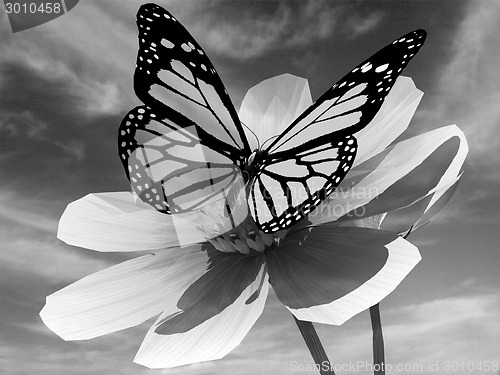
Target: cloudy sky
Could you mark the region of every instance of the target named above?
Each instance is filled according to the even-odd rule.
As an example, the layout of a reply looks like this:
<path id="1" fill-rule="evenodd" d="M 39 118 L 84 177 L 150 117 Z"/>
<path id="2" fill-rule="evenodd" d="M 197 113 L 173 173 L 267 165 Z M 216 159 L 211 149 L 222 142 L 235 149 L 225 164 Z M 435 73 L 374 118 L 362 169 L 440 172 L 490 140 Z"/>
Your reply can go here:
<path id="1" fill-rule="evenodd" d="M 496 374 L 478 369 L 488 361 L 500 361 L 500 153 L 500 68 L 500 2 L 493 1 L 227 1 L 160 1 L 180 20 L 210 55 L 237 108 L 248 88 L 269 77 L 287 72 L 307 78 L 315 98 L 360 62 L 397 37 L 416 28 L 425 28 L 429 33 L 426 44 L 405 72 L 425 94 L 405 137 L 456 122 L 466 135 L 471 149 L 462 182 L 449 206 L 430 224 L 408 238 L 421 250 L 423 260 L 395 291 L 381 303 L 387 363 L 408 365 L 406 372 L 429 373 L 430 364 L 434 373 L 450 373 L 445 367 L 454 361 L 476 369 L 464 373 Z M 149 370 L 131 362 L 150 323 L 90 341 L 65 342 L 46 328 L 38 317 L 46 296 L 84 276 L 126 259 L 125 254 L 103 254 L 66 245 L 56 239 L 57 222 L 67 204 L 91 192 L 124 191 L 130 189 L 117 154 L 117 130 L 124 113 L 139 103 L 133 92 L 132 79 L 137 50 L 136 13 L 141 1 L 85 0 L 64 16 L 36 28 L 12 34 L 5 11 L 0 16 L 0 368 L 3 374 L 71 375 L 76 374 L 274 374 L 302 373 L 293 364 L 311 365 L 311 359 L 291 317 L 272 292 L 265 311 L 243 343 L 223 360 L 168 370 Z M 371 332 L 368 312 L 361 313 L 340 327 L 316 325 L 332 363 L 343 365 L 358 361 L 371 362 Z M 358 373 L 371 372 L 361 366 Z"/>

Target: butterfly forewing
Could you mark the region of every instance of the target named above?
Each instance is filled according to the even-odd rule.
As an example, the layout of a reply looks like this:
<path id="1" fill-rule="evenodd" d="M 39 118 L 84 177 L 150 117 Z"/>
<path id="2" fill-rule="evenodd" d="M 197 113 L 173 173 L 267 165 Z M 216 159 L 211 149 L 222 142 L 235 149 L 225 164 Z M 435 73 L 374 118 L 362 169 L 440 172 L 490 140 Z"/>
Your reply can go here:
<path id="1" fill-rule="evenodd" d="M 319 99 L 298 117 L 282 134 L 269 145 L 268 152 L 275 154 L 291 150 L 311 148 L 322 142 L 327 143 L 333 132 L 342 131 L 346 134 L 352 134 L 362 129 L 373 119 L 396 80 L 408 63 L 419 50 L 425 41 L 426 34 L 425 30 L 415 30 L 396 40 L 376 53 L 351 71 L 322 95 Z"/>
<path id="2" fill-rule="evenodd" d="M 342 180 L 353 164 L 357 148 L 354 134 L 364 128 L 373 119 L 396 80 L 411 59 L 423 45 L 426 35 L 425 30 L 416 30 L 396 40 L 356 67 L 333 86 L 305 111 L 279 136 L 270 144 L 266 151 L 267 155 L 260 173 L 257 177 L 249 199 L 252 214 L 264 232 L 271 232 L 289 228 L 319 205 L 324 199 L 330 195 Z"/>
<path id="3" fill-rule="evenodd" d="M 230 98 L 211 62 L 203 50 L 189 33 L 169 12 L 154 4 L 145 4 L 138 10 L 137 23 L 139 31 L 139 49 L 134 79 L 134 88 L 139 99 L 155 111 L 161 112 L 172 121 L 182 126 L 196 125 L 203 142 L 226 153 L 238 163 L 242 153 L 246 155 L 250 152 L 249 147 L 235 109 L 231 102 Z"/>

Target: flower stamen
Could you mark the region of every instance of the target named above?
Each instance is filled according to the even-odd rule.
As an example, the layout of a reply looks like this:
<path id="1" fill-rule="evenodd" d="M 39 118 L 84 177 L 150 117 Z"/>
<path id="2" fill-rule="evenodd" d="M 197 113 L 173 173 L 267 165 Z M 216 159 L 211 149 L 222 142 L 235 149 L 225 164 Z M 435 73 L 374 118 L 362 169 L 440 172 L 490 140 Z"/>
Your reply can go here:
<path id="1" fill-rule="evenodd" d="M 264 233 L 263 231 L 259 230 L 253 218 L 249 215 L 241 224 L 229 232 L 208 240 L 218 251 L 229 253 L 238 253 L 246 255 L 253 254 L 258 254 L 275 248 L 279 245 L 279 241 L 283 239 L 286 235 L 287 231 L 281 231 L 271 234 Z"/>

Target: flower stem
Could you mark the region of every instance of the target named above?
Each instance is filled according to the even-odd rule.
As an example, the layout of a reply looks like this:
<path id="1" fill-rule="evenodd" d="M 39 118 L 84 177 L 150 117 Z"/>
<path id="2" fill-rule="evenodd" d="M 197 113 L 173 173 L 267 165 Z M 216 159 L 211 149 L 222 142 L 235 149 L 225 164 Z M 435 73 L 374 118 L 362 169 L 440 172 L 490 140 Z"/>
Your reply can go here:
<path id="1" fill-rule="evenodd" d="M 335 375 L 330 361 L 328 358 L 319 338 L 312 323 L 308 321 L 302 321 L 293 316 L 295 321 L 304 340 L 312 356 L 315 363 L 318 368 L 321 375 Z"/>
<path id="2" fill-rule="evenodd" d="M 373 334 L 373 353 L 374 375 L 385 375 L 385 362 L 384 343 L 381 323 L 380 316 L 379 303 L 369 308 L 370 312 L 371 322 Z M 405 240 L 413 230 L 413 226 L 408 229 L 406 234 L 402 236 Z"/>
<path id="3" fill-rule="evenodd" d="M 380 317 L 379 304 L 370 307 L 370 312 L 371 322 L 373 334 L 373 353 L 374 375 L 385 375 L 384 341 L 383 340 L 382 329 Z"/>

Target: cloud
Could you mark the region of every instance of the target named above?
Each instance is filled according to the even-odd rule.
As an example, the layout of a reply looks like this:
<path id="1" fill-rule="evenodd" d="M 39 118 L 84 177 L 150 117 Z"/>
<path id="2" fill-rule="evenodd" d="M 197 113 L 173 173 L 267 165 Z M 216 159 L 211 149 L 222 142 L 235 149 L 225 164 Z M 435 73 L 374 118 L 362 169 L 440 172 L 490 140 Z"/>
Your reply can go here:
<path id="1" fill-rule="evenodd" d="M 420 108 L 414 119 L 428 127 L 432 127 L 455 123 L 464 131 L 470 148 L 465 165 L 465 173 L 454 197 L 444 212 L 437 217 L 437 221 L 465 221 L 471 223 L 490 223 L 498 219 L 499 203 L 497 191 L 500 187 L 500 170 L 496 167 L 500 162 L 500 154 L 495 150 L 500 142 L 500 91 L 498 85 L 500 81 L 498 37 L 500 30 L 500 3 L 491 1 L 468 2 L 461 20 L 456 28 L 449 34 L 445 34 L 445 41 L 442 46 L 443 54 L 440 58 L 435 82 L 424 99 L 427 108 Z"/>
<path id="2" fill-rule="evenodd" d="M 66 139 L 62 142 L 47 135 L 49 127 L 45 121 L 39 118 L 29 110 L 25 110 L 13 112 L 7 110 L 0 113 L 0 133 L 6 142 L 18 137 L 22 138 L 26 137 L 33 142 L 48 144 L 55 146 L 64 152 L 69 158 L 78 162 L 83 160 L 85 156 L 84 142 L 73 139 Z M 0 161 L 13 157 L 21 150 L 15 150 L 7 153 L 1 153 Z"/>
<path id="3" fill-rule="evenodd" d="M 2 267 L 18 275 L 24 275 L 28 278 L 34 275 L 43 277 L 49 283 L 70 283 L 113 264 L 112 262 L 90 257 L 88 253 L 70 248 L 55 238 L 55 234 L 49 238 L 41 236 L 30 238 L 25 236 L 25 232 L 20 230 L 14 230 L 7 234 L 2 230 L 3 243 L 2 244 L 2 253 L 0 257 L 2 261 Z"/>
<path id="4" fill-rule="evenodd" d="M 224 18 L 217 12 L 210 13 L 205 17 L 197 19 L 192 28 L 187 27 L 199 41 L 209 54 L 215 54 L 235 59 L 242 60 L 260 57 L 267 53 L 288 48 L 299 48 L 306 47 L 309 43 L 323 40 L 331 35 L 340 15 L 338 6 L 334 6 L 324 1 L 306 1 L 308 2 L 263 3 L 262 7 L 245 7 L 239 2 L 234 3 L 234 8 L 224 6 Z"/>
<path id="5" fill-rule="evenodd" d="M 44 278 L 50 283 L 72 282 L 82 277 L 113 264 L 111 260 L 104 257 L 94 256 L 88 251 L 82 251 L 66 245 L 56 238 L 58 219 L 49 208 L 49 203 L 42 198 L 30 197 L 22 197 L 15 192 L 9 191 L 4 188 L 0 192 L 0 221 L 2 225 L 0 231 L 2 239 L 2 249 L 0 253 L 1 267 L 10 274 L 24 275 L 29 278 L 35 276 Z"/>
<path id="6" fill-rule="evenodd" d="M 473 285 L 477 283 L 477 281 L 478 281 L 476 277 L 472 277 L 463 281 L 460 286 L 463 288 L 469 288 L 473 286 Z"/>
<path id="7" fill-rule="evenodd" d="M 493 158 L 500 163 L 500 154 L 490 152 L 491 148 L 500 142 L 500 108 L 498 104 L 500 100 L 500 90 L 497 85 L 500 80 L 500 71 L 497 64 L 500 59 L 500 50 L 498 46 L 498 33 L 500 29 L 500 3 L 486 1 L 484 2 L 470 2 L 466 15 L 455 33 L 450 39 L 452 54 L 448 63 L 443 65 L 437 84 L 440 90 L 438 99 L 429 116 L 434 118 L 431 123 L 442 123 L 451 119 L 463 129 L 471 146 L 470 162 L 474 164 L 490 164 Z"/>
<path id="8" fill-rule="evenodd" d="M 310 45 L 324 41 L 329 41 L 338 33 L 346 34 L 353 38 L 374 30 L 380 23 L 384 16 L 382 12 L 376 11 L 366 14 L 355 5 L 344 3 L 315 0 L 296 2 L 273 2 L 260 6 L 245 7 L 244 3 L 236 2 L 233 8 L 227 5 L 216 8 L 215 12 L 204 12 L 204 17 L 199 17 L 200 13 L 195 13 L 196 21 L 186 23 L 188 30 L 197 38 L 208 53 L 239 60 L 259 58 L 267 54 L 288 49 L 307 49 Z"/>
<path id="9" fill-rule="evenodd" d="M 15 340 L 0 340 L 0 367 L 10 375 L 38 374 L 43 375 L 63 374 L 68 375 L 97 375 L 108 373 L 115 375 L 153 375 L 159 373 L 132 363 L 132 359 L 139 343 L 141 335 L 145 334 L 147 328 L 143 325 L 92 340 L 76 342 L 65 342 L 50 331 L 38 319 L 36 323 L 19 321 L 14 323 L 3 323 L 1 332 L 10 338 L 15 338 Z"/>
<path id="10" fill-rule="evenodd" d="M 0 114 L 0 132 L 4 133 L 6 137 L 14 137 L 19 135 L 20 129 L 24 129 L 23 134 L 27 135 L 30 138 L 38 138 L 43 131 L 48 127 L 45 123 L 37 119 L 34 114 L 26 110 L 24 110 L 19 112 L 11 113 L 5 111 Z"/>
<path id="11" fill-rule="evenodd" d="M 393 312 L 400 314 L 409 314 L 413 324 L 386 324 L 384 330 L 386 337 L 400 342 L 392 344 L 393 356 L 401 358 L 408 358 L 408 352 L 407 348 L 411 345 L 413 349 L 413 360 L 417 360 L 429 362 L 451 360 L 467 360 L 471 361 L 490 360 L 496 355 L 498 348 L 497 338 L 500 333 L 500 294 L 489 294 L 487 295 L 475 295 L 460 297 L 451 297 L 408 306 Z M 402 337 L 401 332 L 405 333 Z"/>
<path id="12" fill-rule="evenodd" d="M 372 12 L 371 14 L 365 15 L 354 14 L 347 22 L 348 27 L 347 30 L 351 35 L 352 39 L 372 31 L 380 24 L 384 17 L 383 13 L 379 12 Z"/>
<path id="13" fill-rule="evenodd" d="M 14 192 L 3 188 L 0 192 L 0 205 L 2 209 L 0 212 L 0 218 L 2 218 L 5 223 L 11 222 L 25 227 L 30 230 L 36 230 L 48 233 L 55 233 L 57 227 L 58 221 L 51 217 L 50 212 L 46 212 L 48 203 L 34 199 L 31 197 L 28 198 L 20 196 Z"/>
<path id="14" fill-rule="evenodd" d="M 439 242 L 439 240 L 435 238 L 427 237 L 418 237 L 414 238 L 410 238 L 410 242 L 416 246 L 420 249 L 424 248 L 425 247 L 435 247 Z"/>
<path id="15" fill-rule="evenodd" d="M 439 363 L 439 371 L 444 372 L 445 361 L 471 361 L 476 363 L 498 358 L 498 336 L 500 332 L 500 295 L 497 289 L 496 293 L 471 295 L 443 298 L 409 305 L 384 308 L 387 304 L 382 303 L 381 312 L 382 326 L 385 345 L 386 363 L 394 368 L 392 373 L 397 373 L 396 366 L 401 365 L 410 373 L 428 372 L 430 364 Z M 357 373 L 371 373 L 368 365 L 372 364 L 372 334 L 367 311 L 340 327 L 317 326 L 327 353 L 334 353 L 331 359 L 338 365 L 360 362 L 364 365 L 359 367 Z"/>
<path id="16" fill-rule="evenodd" d="M 136 34 L 131 23 L 126 26 L 118 22 L 113 14 L 102 13 L 96 3 L 87 2 L 78 5 L 77 10 L 32 30 L 23 31 L 22 37 L 16 37 L 17 34 L 7 33 L 0 48 L 0 61 L 2 65 L 23 67 L 47 81 L 57 82 L 67 87 L 71 95 L 79 100 L 79 105 L 75 107 L 79 115 L 92 116 L 106 114 L 113 114 L 121 112 L 133 102 L 131 76 L 135 65 L 136 43 Z M 4 82 L 6 72 L 1 72 L 0 81 Z"/>
<path id="17" fill-rule="evenodd" d="M 57 78 L 49 78 L 25 65 L 11 62 L 1 65 L 2 89 L 10 94 L 0 96 L 0 106 L 3 110 L 0 116 L 0 135 L 2 139 L 2 148 L 0 152 L 0 165 L 5 188 L 12 192 L 18 192 L 17 199 L 21 202 L 27 202 L 34 197 L 45 197 L 46 201 L 52 201 L 54 207 L 64 199 L 73 200 L 89 192 L 105 189 L 121 190 L 126 182 L 117 153 L 117 130 L 125 110 L 116 116 L 103 113 L 90 115 L 81 99 L 75 92 L 71 82 Z M 104 104 L 99 102 L 101 95 L 92 96 L 89 92 L 89 97 L 96 101 L 96 106 Z"/>

